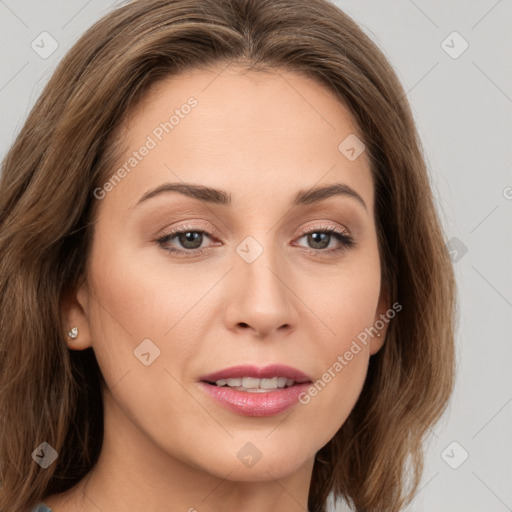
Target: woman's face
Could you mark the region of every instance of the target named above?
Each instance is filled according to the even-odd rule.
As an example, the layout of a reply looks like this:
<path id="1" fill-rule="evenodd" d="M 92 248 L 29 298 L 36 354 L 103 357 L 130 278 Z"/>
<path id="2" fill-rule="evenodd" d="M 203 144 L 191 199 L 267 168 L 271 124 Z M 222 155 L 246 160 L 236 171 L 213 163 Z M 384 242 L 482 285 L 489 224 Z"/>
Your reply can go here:
<path id="1" fill-rule="evenodd" d="M 105 430 L 108 443 L 129 443 L 131 456 L 150 453 L 164 463 L 173 461 L 228 480 L 253 481 L 281 477 L 312 466 L 315 453 L 331 439 L 349 415 L 363 387 L 370 355 L 380 348 L 383 338 L 362 335 L 389 307 L 381 290 L 381 272 L 374 219 L 374 193 L 368 157 L 356 136 L 362 137 L 351 115 L 327 89 L 308 78 L 288 71 L 241 73 L 239 68 L 221 66 L 182 74 L 153 87 L 123 125 L 124 156 L 112 172 L 110 182 L 94 192 L 99 202 L 86 283 L 77 293 L 77 303 L 67 308 L 70 325 L 79 325 L 80 336 L 68 345 L 76 350 L 92 346 L 109 389 L 105 390 Z M 315 189 L 338 186 L 323 193 Z"/>

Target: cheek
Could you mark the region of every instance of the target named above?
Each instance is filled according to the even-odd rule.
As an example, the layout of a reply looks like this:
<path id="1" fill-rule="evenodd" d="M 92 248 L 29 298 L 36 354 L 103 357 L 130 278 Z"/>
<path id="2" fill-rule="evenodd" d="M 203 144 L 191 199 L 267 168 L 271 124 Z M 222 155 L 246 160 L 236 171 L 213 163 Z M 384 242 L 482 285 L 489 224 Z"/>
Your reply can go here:
<path id="1" fill-rule="evenodd" d="M 108 237 L 98 232 L 94 243 L 90 269 L 90 287 L 92 291 L 90 315 L 92 336 L 96 357 L 108 384 L 115 383 L 129 371 L 147 377 L 147 367 L 143 364 L 141 354 L 150 353 L 151 367 L 159 367 L 160 372 L 165 365 L 161 364 L 169 359 L 169 340 L 184 324 L 179 322 L 186 314 L 201 291 L 197 281 L 184 283 L 178 272 L 166 276 L 166 269 L 156 269 L 133 247 L 129 248 L 115 238 L 115 230 L 110 228 Z M 173 348 L 172 359 L 179 366 L 192 350 L 186 343 Z"/>
<path id="2" fill-rule="evenodd" d="M 309 280 L 304 280 L 302 284 L 303 293 L 319 320 L 318 333 L 322 342 L 322 354 L 328 355 L 329 359 L 349 349 L 353 340 L 363 333 L 363 339 L 365 330 L 374 324 L 380 295 L 381 272 L 377 247 L 375 243 L 356 253 L 351 254 L 333 271 L 320 276 L 316 276 L 314 287 Z"/>
<path id="3" fill-rule="evenodd" d="M 312 288 L 308 299 L 310 304 L 315 304 L 315 312 L 320 319 L 317 335 L 312 337 L 315 341 L 314 352 L 309 353 L 311 357 L 318 361 L 319 372 L 313 385 L 301 399 L 311 418 L 322 418 L 321 422 L 311 422 L 316 435 L 320 437 L 324 436 L 326 442 L 332 437 L 348 417 L 360 394 L 366 378 L 370 352 L 371 333 L 368 329 L 374 325 L 376 312 L 380 293 L 380 269 L 378 261 L 378 254 L 375 248 L 375 253 L 341 269 L 335 278 L 325 280 L 322 288 Z"/>

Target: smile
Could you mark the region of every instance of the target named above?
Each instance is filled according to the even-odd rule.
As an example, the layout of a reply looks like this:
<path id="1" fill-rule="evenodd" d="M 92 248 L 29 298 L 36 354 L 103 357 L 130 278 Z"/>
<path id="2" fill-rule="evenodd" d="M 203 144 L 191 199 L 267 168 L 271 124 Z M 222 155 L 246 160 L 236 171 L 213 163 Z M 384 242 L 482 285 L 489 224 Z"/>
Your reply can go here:
<path id="1" fill-rule="evenodd" d="M 261 368 L 247 365 L 228 368 L 201 378 L 200 384 L 205 393 L 217 404 L 235 413 L 247 416 L 260 417 L 276 415 L 290 408 L 298 402 L 298 397 L 311 383 L 311 379 L 304 373 L 291 367 L 283 365 L 273 365 Z"/>

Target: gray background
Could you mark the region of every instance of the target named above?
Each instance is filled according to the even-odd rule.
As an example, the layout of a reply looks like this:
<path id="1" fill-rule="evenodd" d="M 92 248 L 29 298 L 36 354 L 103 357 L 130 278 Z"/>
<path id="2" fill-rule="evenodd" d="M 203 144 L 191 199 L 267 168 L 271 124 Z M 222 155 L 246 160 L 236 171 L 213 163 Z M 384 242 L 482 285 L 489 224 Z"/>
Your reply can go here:
<path id="1" fill-rule="evenodd" d="M 339 0 L 335 3 L 352 16 L 385 53 L 402 81 L 413 110 L 423 143 L 440 214 L 454 258 L 459 288 L 460 312 L 457 346 L 458 373 L 456 389 L 448 411 L 429 438 L 425 472 L 421 486 L 408 512 L 512 511 L 512 380 L 511 376 L 512 288 L 511 264 L 512 154 L 512 30 L 512 4 L 511 0 L 491 1 L 418 0 L 378 1 Z M 30 109 L 61 57 L 91 24 L 115 6 L 117 2 L 104 0 L 32 1 L 0 0 L 0 85 L 1 127 L 0 158 L 4 156 Z M 45 30 L 59 43 L 56 52 L 44 59 L 30 47 Z M 466 40 L 468 49 L 459 55 Z M 49 39 L 43 47 L 50 48 Z"/>

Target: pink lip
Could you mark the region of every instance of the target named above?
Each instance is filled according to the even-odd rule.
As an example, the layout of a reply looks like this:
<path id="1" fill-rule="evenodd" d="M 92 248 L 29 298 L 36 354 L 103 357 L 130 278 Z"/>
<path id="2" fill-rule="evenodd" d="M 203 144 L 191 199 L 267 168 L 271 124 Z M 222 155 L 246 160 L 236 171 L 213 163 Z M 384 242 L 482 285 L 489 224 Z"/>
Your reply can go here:
<path id="1" fill-rule="evenodd" d="M 221 379 L 247 377 L 262 378 L 283 377 L 294 380 L 297 382 L 302 382 L 311 381 L 310 377 L 304 373 L 292 367 L 278 364 L 261 367 L 257 367 L 253 365 L 241 365 L 228 368 L 209 374 L 200 378 L 201 381 L 206 382 L 214 382 Z"/>
<path id="2" fill-rule="evenodd" d="M 307 389 L 311 383 L 305 383 L 297 384 L 285 389 L 268 392 L 256 393 L 240 391 L 226 387 L 220 387 L 201 381 L 200 386 L 208 395 L 222 406 L 236 413 L 248 416 L 262 417 L 276 415 L 295 405 L 298 401 L 299 395 Z"/>
<path id="3" fill-rule="evenodd" d="M 225 369 L 202 377 L 200 385 L 207 395 L 222 406 L 236 413 L 247 416 L 260 417 L 276 415 L 295 405 L 298 401 L 299 395 L 307 389 L 311 383 L 310 377 L 298 370 L 285 365 L 272 365 L 260 368 L 250 365 L 243 365 Z M 237 390 L 226 387 L 219 387 L 212 383 L 221 379 L 246 377 L 263 378 L 271 378 L 277 376 L 297 381 L 294 385 L 288 388 L 266 392 L 257 393 Z"/>

